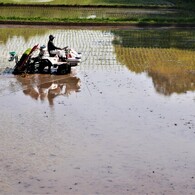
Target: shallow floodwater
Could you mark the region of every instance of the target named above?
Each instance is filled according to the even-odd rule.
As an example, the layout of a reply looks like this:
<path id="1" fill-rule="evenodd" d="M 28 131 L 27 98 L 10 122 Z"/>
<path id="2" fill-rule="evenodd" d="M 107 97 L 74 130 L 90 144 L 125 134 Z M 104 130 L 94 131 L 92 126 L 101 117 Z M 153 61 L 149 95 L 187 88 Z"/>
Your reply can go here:
<path id="1" fill-rule="evenodd" d="M 168 29 L 72 29 L 54 29 L 30 27 L 15 28 L 5 27 L 0 29 L 0 65 L 1 69 L 0 82 L 0 106 L 1 112 L 0 125 L 0 194 L 194 194 L 195 188 L 195 63 L 194 30 Z M 82 63 L 73 69 L 70 75 L 32 75 L 14 76 L 7 71 L 15 64 L 7 61 L 9 51 L 15 51 L 20 55 L 28 48 L 38 43 L 46 45 L 49 34 L 55 34 L 55 45 L 64 46 L 68 45 L 83 54 Z"/>

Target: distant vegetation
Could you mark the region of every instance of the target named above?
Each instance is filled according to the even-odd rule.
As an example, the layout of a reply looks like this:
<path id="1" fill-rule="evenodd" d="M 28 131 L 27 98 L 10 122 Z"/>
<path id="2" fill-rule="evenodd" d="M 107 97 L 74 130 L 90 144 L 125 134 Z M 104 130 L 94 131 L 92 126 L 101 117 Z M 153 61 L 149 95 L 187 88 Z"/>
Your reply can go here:
<path id="1" fill-rule="evenodd" d="M 83 1 L 77 0 L 47 0 L 42 1 L 36 0 L 0 0 L 0 9 L 1 13 L 0 17 L 0 21 L 4 21 L 35 22 L 49 22 L 62 24 L 63 23 L 115 23 L 138 24 L 195 24 L 195 1 L 191 0 L 87 0 Z"/>
<path id="2" fill-rule="evenodd" d="M 43 1 L 39 0 L 0 0 L 1 3 L 8 3 L 27 4 L 55 4 L 64 5 L 129 5 L 133 6 L 138 5 L 171 5 L 173 4 L 172 1 L 166 0 L 128 0 L 82 0 L 84 1 L 76 0 L 52 0 L 48 0 Z"/>
<path id="3" fill-rule="evenodd" d="M 178 7 L 194 9 L 195 11 L 195 1 L 193 0 L 82 0 L 84 1 L 76 0 L 32 0 L 0 0 L 0 3 L 3 4 L 35 4 L 62 5 L 106 5 L 117 5 L 136 6 L 178 6 Z"/>

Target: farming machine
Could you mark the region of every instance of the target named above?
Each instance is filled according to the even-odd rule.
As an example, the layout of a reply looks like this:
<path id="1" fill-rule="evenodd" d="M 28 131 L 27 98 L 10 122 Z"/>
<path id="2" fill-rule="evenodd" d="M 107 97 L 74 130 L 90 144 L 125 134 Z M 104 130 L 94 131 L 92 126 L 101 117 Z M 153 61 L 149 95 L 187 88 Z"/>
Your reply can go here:
<path id="1" fill-rule="evenodd" d="M 19 60 L 18 61 L 18 56 L 16 52 L 9 52 L 10 56 L 9 61 L 14 61 L 14 59 L 16 63 L 13 70 L 13 74 L 34 73 L 48 73 L 67 74 L 71 72 L 71 67 L 76 66 L 81 62 L 81 54 L 72 49 L 71 49 L 67 47 L 64 48 L 64 53 L 63 57 L 59 57 L 58 55 L 51 56 L 44 45 L 40 47 L 39 46 L 38 44 L 33 47 L 34 48 L 29 48 L 24 52 Z M 35 55 L 35 54 L 38 49 L 39 51 L 37 55 Z"/>

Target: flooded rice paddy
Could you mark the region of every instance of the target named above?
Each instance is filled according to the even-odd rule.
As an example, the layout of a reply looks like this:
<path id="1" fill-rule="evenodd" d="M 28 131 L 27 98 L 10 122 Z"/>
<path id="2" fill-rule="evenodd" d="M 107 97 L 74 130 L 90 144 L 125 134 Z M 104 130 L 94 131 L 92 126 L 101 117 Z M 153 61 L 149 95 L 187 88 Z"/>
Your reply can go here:
<path id="1" fill-rule="evenodd" d="M 140 23 L 142 19 L 150 18 L 154 19 L 155 18 L 163 18 L 168 20 L 178 18 L 190 18 L 194 16 L 194 12 L 189 10 L 188 12 L 181 10 L 167 8 L 157 9 L 152 9 L 146 8 L 148 9 L 130 8 L 119 8 L 85 7 L 52 7 L 44 6 L 46 7 L 30 6 L 21 6 L 1 6 L 1 19 L 6 18 L 9 20 L 16 20 L 20 19 L 27 20 L 37 19 L 38 21 L 43 20 L 41 21 L 48 20 L 62 20 L 60 21 L 71 19 L 92 19 L 101 19 L 110 20 L 108 19 L 117 20 L 140 21 Z"/>
<path id="2" fill-rule="evenodd" d="M 100 29 L 78 29 L 23 27 L 17 27 L 5 26 L 0 28 L 0 71 L 0 107 L 1 111 L 0 124 L 0 169 L 0 194 L 193 194 L 195 190 L 195 68 L 195 29 L 117 29 L 112 28 Z M 42 45 L 47 43 L 49 34 L 56 35 L 55 43 L 62 47 L 67 45 L 82 53 L 83 57 L 80 65 L 73 68 L 70 75 L 62 75 L 36 74 L 21 76 L 14 76 L 8 72 L 15 65 L 7 60 L 9 51 L 15 51 L 20 55 L 28 48 L 38 43 Z"/>
<path id="3" fill-rule="evenodd" d="M 175 17 L 182 13 L 172 9 L 165 9 L 159 10 L 149 9 L 145 9 L 139 10 L 141 9 L 113 8 L 91 8 L 85 7 L 87 8 L 71 7 L 73 8 L 65 7 L 60 7 L 62 8 L 56 7 L 36 7 L 31 6 L 31 7 L 16 6 L 12 7 L 8 6 L 4 6 L 2 7 L 1 8 L 1 17 L 23 17 L 21 18 L 29 17 L 33 17 L 54 18 L 90 18 L 90 16 L 93 16 L 99 18 L 125 18 L 136 17 L 140 16 L 144 17 L 149 15 L 154 16 L 160 15 L 164 16 L 165 14 L 169 17 Z"/>

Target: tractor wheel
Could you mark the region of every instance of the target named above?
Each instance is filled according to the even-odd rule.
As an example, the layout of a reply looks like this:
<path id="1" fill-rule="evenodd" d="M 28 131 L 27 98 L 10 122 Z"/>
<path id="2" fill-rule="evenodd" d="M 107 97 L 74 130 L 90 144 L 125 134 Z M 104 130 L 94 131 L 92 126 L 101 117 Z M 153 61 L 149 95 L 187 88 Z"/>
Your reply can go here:
<path id="1" fill-rule="evenodd" d="M 71 67 L 67 64 L 63 64 L 59 66 L 58 65 L 57 74 L 69 74 L 71 71 Z"/>
<path id="2" fill-rule="evenodd" d="M 49 60 L 43 60 L 39 63 L 38 72 L 40 73 L 44 73 L 44 68 L 47 67 L 48 67 L 48 71 L 50 72 L 52 64 L 51 63 Z"/>

